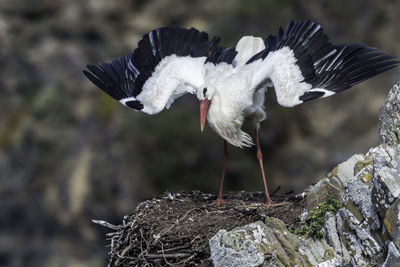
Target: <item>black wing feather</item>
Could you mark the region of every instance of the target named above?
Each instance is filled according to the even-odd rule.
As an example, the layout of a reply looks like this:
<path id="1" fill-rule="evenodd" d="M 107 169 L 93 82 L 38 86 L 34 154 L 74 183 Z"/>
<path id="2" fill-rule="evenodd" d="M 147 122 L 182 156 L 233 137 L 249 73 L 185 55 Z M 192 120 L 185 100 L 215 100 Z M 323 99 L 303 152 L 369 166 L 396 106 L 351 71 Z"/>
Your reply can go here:
<path id="1" fill-rule="evenodd" d="M 224 62 L 231 65 L 238 52 L 236 51 L 234 47 L 227 48 L 223 47 L 218 47 L 220 48 L 215 49 L 207 59 L 206 62 L 210 62 L 216 64 L 218 64 Z"/>
<path id="2" fill-rule="evenodd" d="M 377 49 L 361 44 L 350 44 L 346 45 L 338 46 L 336 54 L 326 60 L 326 67 L 320 69 L 316 67 L 316 75 L 309 83 L 315 88 L 322 88 L 336 93 L 347 89 L 378 74 L 393 68 L 400 62 L 393 57 L 381 52 L 373 52 Z"/>

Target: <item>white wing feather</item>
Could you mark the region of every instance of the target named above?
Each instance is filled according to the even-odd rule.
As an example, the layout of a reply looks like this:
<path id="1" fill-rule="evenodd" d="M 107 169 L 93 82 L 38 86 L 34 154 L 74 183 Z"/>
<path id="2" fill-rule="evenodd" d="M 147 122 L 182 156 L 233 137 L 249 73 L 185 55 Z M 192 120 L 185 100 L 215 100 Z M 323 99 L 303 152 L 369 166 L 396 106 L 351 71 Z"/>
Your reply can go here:
<path id="1" fill-rule="evenodd" d="M 199 57 L 195 58 L 191 57 L 179 57 L 175 55 L 171 55 L 164 58 L 158 65 L 150 78 L 146 82 L 143 87 L 142 92 L 136 97 L 144 106 L 142 111 L 151 115 L 162 111 L 165 107 L 169 108 L 176 98 L 186 93 L 195 94 L 200 87 L 205 84 L 205 70 L 204 63 L 207 57 Z"/>
<path id="2" fill-rule="evenodd" d="M 304 78 L 299 67 L 296 63 L 296 59 L 292 50 L 286 47 L 273 52 L 270 52 L 264 60 L 260 59 L 250 64 L 254 64 L 255 72 L 252 83 L 252 88 L 256 88 L 260 84 L 267 78 L 271 80 L 275 89 L 277 100 L 279 104 L 287 107 L 291 107 L 302 103 L 299 99 L 305 92 L 311 89 L 311 85 L 305 82 L 304 83 Z"/>

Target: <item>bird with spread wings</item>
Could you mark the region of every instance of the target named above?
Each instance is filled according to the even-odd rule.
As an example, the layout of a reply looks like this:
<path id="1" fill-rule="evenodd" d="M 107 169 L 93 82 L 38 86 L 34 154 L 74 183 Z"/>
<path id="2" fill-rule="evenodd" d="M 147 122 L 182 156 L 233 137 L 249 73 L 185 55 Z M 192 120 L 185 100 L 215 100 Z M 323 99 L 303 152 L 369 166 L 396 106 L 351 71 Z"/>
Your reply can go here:
<path id="1" fill-rule="evenodd" d="M 378 74 L 395 67 L 399 62 L 393 57 L 361 43 L 336 45 L 330 43 L 320 24 L 309 20 L 296 22 L 290 22 L 285 29 L 280 28 L 276 35 L 271 35 L 265 39 L 249 36 L 242 37 L 235 47 L 226 48 L 219 46 L 220 38 L 216 37 L 209 39 L 208 34 L 192 28 L 166 27 L 154 30 L 145 35 L 133 52 L 107 63 L 100 63 L 96 66 L 88 65 L 84 73 L 90 81 L 125 106 L 152 115 L 169 108 L 175 99 L 187 93 L 195 94 L 200 101 L 200 125 L 202 131 L 207 120 L 209 125 L 224 141 L 224 164 L 218 197 L 212 204 L 220 205 L 225 203 L 222 194 L 228 150 L 227 143 L 239 147 L 248 147 L 254 144 L 250 135 L 242 130 L 245 121 L 253 127 L 257 149 L 257 156 L 260 165 L 266 196 L 266 206 L 275 204 L 269 196 L 258 135 L 261 121 L 265 120 L 264 96 L 268 87 L 274 87 L 279 105 L 291 107 L 314 99 L 328 97 L 351 87 Z"/>

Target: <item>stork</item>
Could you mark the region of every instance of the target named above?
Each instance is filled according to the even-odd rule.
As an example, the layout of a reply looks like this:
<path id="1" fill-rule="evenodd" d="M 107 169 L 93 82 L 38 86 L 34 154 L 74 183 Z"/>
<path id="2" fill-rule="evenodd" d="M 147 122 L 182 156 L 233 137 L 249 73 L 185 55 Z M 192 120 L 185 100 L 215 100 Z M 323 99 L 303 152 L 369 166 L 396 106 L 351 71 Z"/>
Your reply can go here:
<path id="1" fill-rule="evenodd" d="M 223 168 L 218 197 L 212 204 L 220 205 L 225 203 L 222 194 L 228 151 L 227 143 L 240 148 L 254 145 L 252 137 L 242 129 L 244 122 L 249 123 L 254 131 L 257 154 L 264 186 L 266 200 L 265 206 L 275 205 L 269 196 L 259 139 L 260 122 L 266 119 L 266 113 L 264 107 L 264 96 L 267 88 L 274 87 L 278 104 L 288 108 L 314 99 L 331 96 L 380 73 L 395 67 L 399 62 L 393 57 L 361 43 L 336 45 L 330 43 L 320 24 L 310 20 L 291 22 L 284 29 L 280 28 L 277 35 L 264 38 L 249 36 L 242 37 L 234 48 L 219 47 L 220 37 L 209 39 L 208 34 L 192 28 L 166 27 L 154 30 L 145 35 L 133 52 L 107 63 L 100 63 L 96 66 L 90 65 L 83 72 L 94 84 L 125 106 L 152 115 L 169 108 L 175 99 L 187 93 L 195 94 L 200 101 L 200 125 L 202 132 L 207 119 L 209 125 L 224 141 L 224 153 Z"/>

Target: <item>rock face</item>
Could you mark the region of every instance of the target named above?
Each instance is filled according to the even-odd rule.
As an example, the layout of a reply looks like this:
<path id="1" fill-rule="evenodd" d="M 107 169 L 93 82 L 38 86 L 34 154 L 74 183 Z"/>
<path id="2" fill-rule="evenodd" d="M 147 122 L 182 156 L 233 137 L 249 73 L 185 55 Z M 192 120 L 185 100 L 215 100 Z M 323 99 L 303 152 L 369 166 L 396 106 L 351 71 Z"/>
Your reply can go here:
<path id="1" fill-rule="evenodd" d="M 324 239 L 318 240 L 314 240 L 310 238 L 305 240 L 299 238 L 288 230 L 286 226 L 281 220 L 267 216 L 264 223 L 259 221 L 230 231 L 221 230 L 213 237 L 210 240 L 211 257 L 215 266 L 259 266 L 263 265 L 268 266 L 314 266 L 324 262 L 336 262 L 337 255 Z"/>
<path id="2" fill-rule="evenodd" d="M 211 257 L 215 266 L 400 266 L 400 178 L 399 174 L 400 162 L 400 83 L 393 87 L 380 111 L 380 126 L 379 133 L 382 144 L 369 150 L 365 155 L 359 154 L 353 156 L 333 169 L 330 173 L 311 188 L 307 195 L 307 206 L 305 212 L 305 216 L 323 202 L 327 194 L 343 203 L 343 207 L 336 214 L 326 213 L 321 230 L 323 238 L 319 239 L 314 239 L 310 237 L 294 235 L 288 230 L 283 222 L 278 219 L 267 217 L 264 222 L 256 222 L 230 231 L 220 230 L 210 241 Z"/>
<path id="3" fill-rule="evenodd" d="M 386 143 L 393 146 L 398 144 L 400 141 L 400 130 L 399 126 L 400 122 L 400 92 L 399 94 L 400 86 L 400 80 L 392 89 L 389 93 L 388 97 L 384 103 L 380 110 L 379 121 L 380 121 L 379 134 L 380 140 L 384 143 Z"/>

